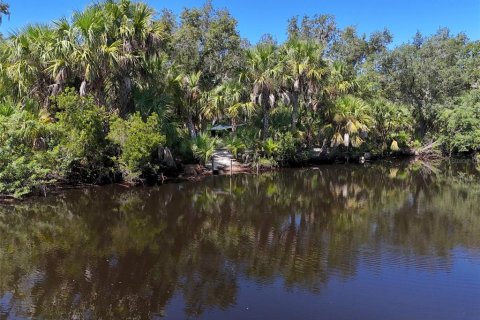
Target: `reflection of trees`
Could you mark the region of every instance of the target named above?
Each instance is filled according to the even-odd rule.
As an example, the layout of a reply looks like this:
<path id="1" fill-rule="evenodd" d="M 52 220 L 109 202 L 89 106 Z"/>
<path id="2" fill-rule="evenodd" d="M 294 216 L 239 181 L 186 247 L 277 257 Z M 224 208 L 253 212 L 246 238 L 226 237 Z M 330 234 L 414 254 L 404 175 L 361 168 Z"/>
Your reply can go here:
<path id="1" fill-rule="evenodd" d="M 6 301 L 10 314 L 23 317 L 38 316 L 49 318 L 107 318 L 146 317 L 155 313 L 161 315 L 174 294 L 181 294 L 186 304 L 185 314 L 195 316 L 210 308 L 227 308 L 235 303 L 240 276 L 266 284 L 281 276 L 286 287 L 319 292 L 332 275 L 347 278 L 354 275 L 360 261 L 379 268 L 383 255 L 400 253 L 405 262 L 421 268 L 435 268 L 432 262 L 448 268 L 450 250 L 456 246 L 476 248 L 480 247 L 480 213 L 477 207 L 480 200 L 479 173 L 468 164 L 441 164 L 437 167 L 420 163 L 376 166 L 330 166 L 319 169 L 289 170 L 253 176 L 216 177 L 197 183 L 170 184 L 161 187 L 124 190 L 118 186 L 67 192 L 55 198 L 36 199 L 10 207 L 0 207 L 0 301 Z M 434 256 L 434 260 L 424 258 Z"/>

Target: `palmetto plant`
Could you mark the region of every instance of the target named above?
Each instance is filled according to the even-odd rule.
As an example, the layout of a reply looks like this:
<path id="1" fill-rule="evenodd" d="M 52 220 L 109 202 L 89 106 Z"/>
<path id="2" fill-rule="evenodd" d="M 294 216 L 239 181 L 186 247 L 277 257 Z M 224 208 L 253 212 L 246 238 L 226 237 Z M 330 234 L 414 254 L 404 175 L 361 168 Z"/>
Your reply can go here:
<path id="1" fill-rule="evenodd" d="M 331 64 L 329 69 L 329 73 L 327 78 L 327 82 L 323 90 L 324 95 L 326 95 L 330 100 L 334 100 L 339 97 L 346 94 L 350 93 L 353 89 L 357 87 L 357 82 L 353 79 L 348 79 L 345 75 L 345 69 L 346 65 L 340 61 L 336 61 Z"/>
<path id="2" fill-rule="evenodd" d="M 264 152 L 267 157 L 271 157 L 280 147 L 280 144 L 276 141 L 269 137 L 263 143 L 262 148 Z"/>
<path id="3" fill-rule="evenodd" d="M 256 105 L 250 101 L 247 101 L 248 93 L 243 84 L 235 80 L 228 80 L 213 89 L 209 94 L 202 108 L 202 113 L 206 118 L 215 122 L 216 121 L 221 119 L 225 116 L 229 118 L 232 126 L 232 131 L 235 132 L 238 124 L 239 119 L 243 116 L 245 118 L 250 117 L 255 110 Z"/>
<path id="4" fill-rule="evenodd" d="M 38 25 L 28 26 L 8 39 L 9 51 L 3 52 L 2 67 L 8 76 L 15 84 L 14 94 L 20 99 L 32 96 L 48 105 L 50 95 L 57 95 L 66 85 L 76 87 L 82 96 L 92 92 L 99 103 L 118 106 L 121 115 L 131 111 L 132 93 L 136 80 L 144 71 L 144 62 L 156 55 L 160 36 L 153 19 L 154 11 L 145 4 L 128 0 L 118 1 L 107 1 L 88 7 L 83 11 L 74 13 L 72 20 L 62 19 L 49 26 Z"/>
<path id="5" fill-rule="evenodd" d="M 248 73 L 247 76 L 253 84 L 253 91 L 251 97 L 253 102 L 261 107 L 263 114 L 263 122 L 262 135 L 263 139 L 268 137 L 269 126 L 270 110 L 274 107 L 278 91 L 277 90 L 279 86 L 279 73 L 280 69 L 278 63 L 278 59 L 276 47 L 271 44 L 261 44 L 247 52 Z"/>
<path id="6" fill-rule="evenodd" d="M 208 133 L 202 133 L 196 137 L 192 142 L 192 150 L 194 155 L 202 164 L 206 164 L 215 152 L 218 141 L 218 138 L 209 136 Z"/>
<path id="7" fill-rule="evenodd" d="M 401 132 L 407 133 L 413 130 L 412 124 L 413 122 L 413 117 L 409 108 L 404 105 L 398 104 L 382 99 L 378 99 L 372 104 L 371 113 L 375 123 L 375 131 L 380 140 L 384 149 L 387 147 L 388 140 L 394 140 L 390 142 L 398 145 L 398 141 L 395 140 L 397 135 Z"/>
<path id="8" fill-rule="evenodd" d="M 237 158 L 239 152 L 240 152 L 246 148 L 245 144 L 242 140 L 237 137 L 233 136 L 229 136 L 224 140 L 226 148 L 231 152 L 235 159 L 236 158 Z"/>
<path id="9" fill-rule="evenodd" d="M 194 115 L 198 112 L 199 107 L 199 103 L 202 96 L 200 85 L 201 72 L 199 70 L 198 72 L 187 74 L 182 73 L 177 76 L 176 81 L 179 84 L 180 92 L 181 112 L 184 116 L 186 125 L 189 132 L 191 138 L 196 138 L 196 130 L 195 125 L 193 119 Z"/>
<path id="10" fill-rule="evenodd" d="M 329 119 L 329 124 L 324 127 L 324 131 L 331 137 L 331 146 L 336 147 L 340 145 L 358 147 L 364 142 L 361 136 L 365 137 L 373 123 L 373 120 L 369 113 L 369 107 L 367 103 L 361 99 L 350 95 L 348 95 L 338 99 L 333 106 L 329 108 L 327 115 Z"/>
<path id="11" fill-rule="evenodd" d="M 284 82 L 287 88 L 287 92 L 291 101 L 290 102 L 293 108 L 292 113 L 292 129 L 295 130 L 297 125 L 300 102 L 299 98 L 303 95 L 304 105 L 312 103 L 312 98 L 319 88 L 319 82 L 327 70 L 322 60 L 322 47 L 315 42 L 295 39 L 293 39 L 285 44 L 281 53 L 281 69 Z"/>

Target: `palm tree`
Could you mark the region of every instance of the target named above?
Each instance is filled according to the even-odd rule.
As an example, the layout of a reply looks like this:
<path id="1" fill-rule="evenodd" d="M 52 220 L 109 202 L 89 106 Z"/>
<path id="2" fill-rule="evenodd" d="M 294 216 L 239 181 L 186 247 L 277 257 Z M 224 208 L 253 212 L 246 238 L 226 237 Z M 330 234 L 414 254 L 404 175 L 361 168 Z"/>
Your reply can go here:
<path id="1" fill-rule="evenodd" d="M 308 41 L 293 39 L 286 43 L 282 53 L 282 72 L 286 81 L 288 90 L 291 96 L 291 103 L 293 108 L 292 113 L 292 130 L 296 130 L 300 102 L 299 99 L 302 95 L 305 102 L 312 103 L 312 95 L 317 91 L 319 81 L 326 71 L 323 65 L 322 56 L 322 47 L 313 41 Z"/>
<path id="2" fill-rule="evenodd" d="M 108 70 L 109 62 L 116 59 L 116 53 L 118 52 L 119 42 L 114 42 L 108 45 L 104 45 L 105 31 L 104 26 L 100 23 L 103 19 L 99 6 L 91 6 L 81 12 L 75 12 L 73 18 L 71 27 L 75 38 L 75 42 L 71 44 L 73 60 L 75 61 L 75 70 L 81 80 L 79 91 L 82 96 L 86 95 L 90 89 L 94 92 L 98 101 L 105 103 L 104 90 L 104 83 Z"/>
<path id="3" fill-rule="evenodd" d="M 76 39 L 77 34 L 70 24 L 66 19 L 61 19 L 54 22 L 54 36 L 55 40 L 52 46 L 50 57 L 46 63 L 47 66 L 46 71 L 49 73 L 52 80 L 51 89 L 52 87 L 51 94 L 55 95 L 62 91 L 68 85 L 75 86 L 75 79 L 77 74 L 75 57 L 74 53 L 78 46 Z"/>
<path id="4" fill-rule="evenodd" d="M 204 103 L 202 105 L 202 109 L 201 111 L 203 116 L 207 119 L 212 121 L 212 123 L 215 123 L 223 118 L 227 104 L 227 86 L 225 83 L 217 86 L 203 96 Z"/>
<path id="5" fill-rule="evenodd" d="M 395 139 L 395 135 L 402 131 L 408 132 L 412 130 L 412 122 L 413 124 L 412 114 L 408 107 L 403 105 L 393 103 L 384 99 L 376 99 L 372 106 L 372 116 L 375 123 L 375 130 L 381 141 L 383 150 L 387 148 L 387 140 L 390 139 Z M 396 140 L 391 141 L 396 143 Z"/>
<path id="6" fill-rule="evenodd" d="M 92 5 L 80 12 L 75 12 L 71 20 L 63 19 L 55 22 L 52 27 L 44 26 L 30 26 L 11 37 L 8 41 L 9 47 L 8 52 L 2 52 L 2 56 L 6 55 L 6 59 L 2 59 L 2 71 L 15 85 L 15 95 L 21 99 L 33 97 L 47 105 L 50 96 L 62 91 L 67 86 L 76 87 L 81 95 L 92 94 L 100 104 L 117 106 L 121 115 L 132 111 L 133 103 L 133 91 L 147 72 L 147 62 L 161 53 L 162 37 L 166 36 L 160 24 L 154 22 L 154 11 L 144 3 L 127 0 L 107 1 Z M 0 1 L 0 11 L 7 12 L 8 6 Z"/>
<path id="7" fill-rule="evenodd" d="M 343 95 L 348 93 L 355 88 L 357 84 L 355 80 L 347 79 L 345 76 L 345 64 L 339 61 L 334 61 L 331 65 L 329 69 L 330 71 L 327 79 L 327 83 L 323 91 L 324 95 L 326 95 L 329 100 L 334 100 Z"/>
<path id="8" fill-rule="evenodd" d="M 71 23 L 64 19 L 55 22 L 53 30 L 54 38 L 47 56 L 40 56 L 50 77 L 50 83 L 52 95 L 62 90 L 68 80 L 70 85 L 78 86 L 81 96 L 91 92 L 100 104 L 118 105 L 122 115 L 132 111 L 132 92 L 138 76 L 145 73 L 146 62 L 149 58 L 157 55 L 156 48 L 158 44 L 157 28 L 153 20 L 154 11 L 142 3 L 134 3 L 128 0 L 110 1 L 88 7 L 83 11 L 74 13 Z"/>
<path id="9" fill-rule="evenodd" d="M 220 120 L 226 115 L 230 120 L 233 132 L 237 131 L 236 130 L 238 120 L 241 115 L 246 117 L 251 115 L 255 109 L 255 104 L 251 102 L 247 101 L 247 92 L 244 85 L 238 81 L 234 80 L 228 80 L 213 89 L 209 94 L 207 100 L 202 109 L 202 114 L 208 119 L 215 121 Z"/>
<path id="10" fill-rule="evenodd" d="M 250 101 L 247 100 L 248 95 L 246 89 L 246 85 L 241 83 L 240 81 L 230 81 L 225 84 L 226 88 L 226 99 L 227 105 L 226 114 L 230 119 L 232 127 L 232 132 L 235 133 L 238 124 L 238 120 L 242 115 L 245 119 L 251 116 L 255 110 L 256 105 Z"/>
<path id="11" fill-rule="evenodd" d="M 144 71 L 144 67 L 142 63 L 144 59 L 156 55 L 159 44 L 159 35 L 153 20 L 154 10 L 141 2 L 133 2 L 129 0 L 121 0 L 117 2 L 111 1 L 107 1 L 102 9 L 105 23 L 106 43 L 118 43 L 117 54 L 111 65 L 110 71 L 113 75 L 113 79 L 111 79 L 112 87 L 116 97 L 116 102 L 120 105 L 121 111 L 124 114 L 132 110 L 132 94 L 134 83 L 136 76 Z"/>
<path id="12" fill-rule="evenodd" d="M 0 25 L 2 21 L 2 15 L 10 16 L 9 6 L 8 4 L 2 1 L 0 1 Z"/>
<path id="13" fill-rule="evenodd" d="M 142 63 L 144 70 L 143 74 L 139 75 L 136 80 L 135 104 L 135 108 L 146 116 L 152 112 L 156 112 L 160 114 L 170 113 L 174 113 L 175 103 L 172 103 L 179 89 L 179 85 L 177 78 L 179 73 L 178 66 L 171 62 L 166 54 L 145 58 Z"/>
<path id="14" fill-rule="evenodd" d="M 324 131 L 329 133 L 331 136 L 331 146 L 336 147 L 342 144 L 347 147 L 349 146 L 358 147 L 364 142 L 363 139 L 368 131 L 370 126 L 373 124 L 373 120 L 369 113 L 369 107 L 362 99 L 349 95 L 347 95 L 338 99 L 332 107 L 326 112 L 330 123 L 324 127 Z"/>
<path id="15" fill-rule="evenodd" d="M 191 138 L 196 138 L 196 130 L 193 118 L 198 109 L 198 106 L 202 93 L 199 85 L 201 76 L 201 72 L 199 71 L 195 73 L 185 74 L 181 73 L 181 74 L 177 76 L 176 80 L 179 86 L 181 94 L 180 101 L 182 105 L 181 108 L 183 114 L 184 114 L 186 126 L 189 132 Z"/>
<path id="16" fill-rule="evenodd" d="M 23 100 L 27 98 L 34 98 L 45 105 L 48 105 L 49 87 L 51 83 L 50 77 L 46 71 L 46 63 L 51 57 L 52 47 L 55 42 L 54 32 L 50 27 L 43 25 L 30 25 L 19 32 L 12 35 L 8 41 L 8 48 L 5 53 L 5 60 L 1 62 L 7 76 L 15 83 L 15 88 L 13 93 L 19 100 Z"/>
<path id="17" fill-rule="evenodd" d="M 249 79 L 253 83 L 252 102 L 260 106 L 263 112 L 263 119 L 262 138 L 264 139 L 268 138 L 270 109 L 274 107 L 278 88 L 279 87 L 278 76 L 277 50 L 273 44 L 261 44 L 247 52 L 248 74 Z"/>

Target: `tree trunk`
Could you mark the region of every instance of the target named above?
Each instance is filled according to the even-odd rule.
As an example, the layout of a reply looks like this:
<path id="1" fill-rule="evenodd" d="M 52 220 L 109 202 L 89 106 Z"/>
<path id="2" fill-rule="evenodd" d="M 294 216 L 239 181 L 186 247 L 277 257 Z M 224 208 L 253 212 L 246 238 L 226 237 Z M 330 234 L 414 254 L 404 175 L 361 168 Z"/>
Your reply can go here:
<path id="1" fill-rule="evenodd" d="M 126 76 L 124 77 L 123 77 L 120 83 L 119 101 L 121 113 L 122 117 L 126 115 L 133 110 L 132 95 L 132 82 L 130 77 Z"/>
<path id="2" fill-rule="evenodd" d="M 261 97 L 261 104 L 264 111 L 263 120 L 262 138 L 264 141 L 267 137 L 268 139 L 269 121 L 269 117 L 270 105 L 269 96 L 268 94 L 264 92 Z"/>
<path id="3" fill-rule="evenodd" d="M 232 117 L 231 122 L 232 129 L 232 133 L 235 137 L 236 133 L 236 129 L 237 125 L 236 122 L 236 118 L 234 117 Z"/>
<path id="4" fill-rule="evenodd" d="M 86 80 L 84 80 L 82 81 L 79 91 L 81 97 L 86 96 L 87 92 L 87 84 Z"/>
<path id="5" fill-rule="evenodd" d="M 299 94 L 295 89 L 292 95 L 292 104 L 293 108 L 292 113 L 292 131 L 296 131 L 296 127 L 297 123 L 299 106 Z"/>
<path id="6" fill-rule="evenodd" d="M 196 138 L 196 132 L 191 113 L 189 113 L 187 117 L 187 123 L 186 123 L 191 139 Z"/>
<path id="7" fill-rule="evenodd" d="M 264 139 L 264 140 L 268 138 L 269 120 L 269 111 L 267 108 L 264 113 L 263 120 L 263 126 L 262 135 L 262 139 Z"/>
<path id="8" fill-rule="evenodd" d="M 348 147 L 350 144 L 350 135 L 347 133 L 345 133 L 343 138 L 344 142 L 344 146 L 348 148 Z"/>

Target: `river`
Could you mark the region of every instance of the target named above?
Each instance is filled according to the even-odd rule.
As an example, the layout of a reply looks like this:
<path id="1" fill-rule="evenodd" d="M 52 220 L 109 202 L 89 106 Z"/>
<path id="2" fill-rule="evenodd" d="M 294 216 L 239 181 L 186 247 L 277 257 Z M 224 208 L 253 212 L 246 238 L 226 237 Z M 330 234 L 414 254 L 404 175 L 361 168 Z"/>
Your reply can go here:
<path id="1" fill-rule="evenodd" d="M 154 187 L 125 188 L 117 185 L 71 190 L 0 207 L 0 319 L 184 319 L 188 318 L 221 319 L 480 319 L 480 168 L 469 162 L 394 162 L 362 165 L 327 165 L 314 168 L 289 169 L 255 175 L 216 176 L 195 182 L 172 183 Z"/>

